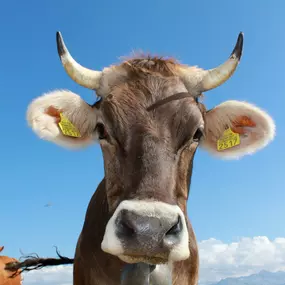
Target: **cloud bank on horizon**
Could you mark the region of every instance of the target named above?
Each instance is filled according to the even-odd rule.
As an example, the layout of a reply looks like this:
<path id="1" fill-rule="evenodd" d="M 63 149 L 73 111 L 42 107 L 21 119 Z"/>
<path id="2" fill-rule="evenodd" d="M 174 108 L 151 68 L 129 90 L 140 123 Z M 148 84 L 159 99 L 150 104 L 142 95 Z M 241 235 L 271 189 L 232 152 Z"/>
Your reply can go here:
<path id="1" fill-rule="evenodd" d="M 285 271 L 285 236 L 271 240 L 264 236 L 249 238 L 240 238 L 237 242 L 225 243 L 214 238 L 204 240 L 199 242 L 200 262 L 200 284 L 208 284 L 213 283 L 228 277 L 234 277 L 247 276 L 265 270 L 273 272 L 280 271 Z M 24 275 L 23 285 L 36 285 L 40 284 L 49 285 L 72 285 L 72 266 L 56 266 L 26 273 Z"/>
<path id="2" fill-rule="evenodd" d="M 199 242 L 200 264 L 200 279 L 201 283 L 211 282 L 215 282 L 228 277 L 234 277 L 247 276 L 265 270 L 273 272 L 285 270 L 285 238 L 283 237 L 277 238 L 271 241 L 265 236 L 259 236 L 251 238 L 242 238 L 235 242 L 229 243 L 227 244 L 213 238 Z"/>

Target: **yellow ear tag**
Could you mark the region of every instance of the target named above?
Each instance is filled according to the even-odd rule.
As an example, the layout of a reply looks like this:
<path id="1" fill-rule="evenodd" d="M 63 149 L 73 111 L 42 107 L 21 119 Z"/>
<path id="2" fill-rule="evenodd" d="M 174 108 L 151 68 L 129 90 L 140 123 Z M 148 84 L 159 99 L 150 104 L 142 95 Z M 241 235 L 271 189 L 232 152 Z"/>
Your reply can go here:
<path id="1" fill-rule="evenodd" d="M 232 128 L 229 128 L 225 130 L 222 137 L 217 141 L 217 150 L 220 151 L 231 148 L 240 144 L 240 136 L 238 133 L 234 133 L 231 129 Z"/>
<path id="2" fill-rule="evenodd" d="M 81 137 L 81 135 L 77 128 L 69 121 L 67 117 L 65 117 L 61 112 L 60 115 L 61 120 L 58 124 L 63 134 L 63 135 L 73 137 Z"/>

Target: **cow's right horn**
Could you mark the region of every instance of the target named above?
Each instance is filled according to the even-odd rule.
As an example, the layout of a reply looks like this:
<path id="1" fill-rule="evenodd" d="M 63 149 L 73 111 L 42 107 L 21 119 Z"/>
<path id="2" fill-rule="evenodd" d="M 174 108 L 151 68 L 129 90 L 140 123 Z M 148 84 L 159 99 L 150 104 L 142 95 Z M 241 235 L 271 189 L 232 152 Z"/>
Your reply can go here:
<path id="1" fill-rule="evenodd" d="M 60 32 L 56 32 L 57 47 L 58 53 L 61 61 L 68 75 L 77 83 L 84 87 L 95 90 L 99 88 L 100 79 L 102 75 L 102 72 L 88 69 L 82 66 L 73 59 L 64 43 L 62 36 Z"/>

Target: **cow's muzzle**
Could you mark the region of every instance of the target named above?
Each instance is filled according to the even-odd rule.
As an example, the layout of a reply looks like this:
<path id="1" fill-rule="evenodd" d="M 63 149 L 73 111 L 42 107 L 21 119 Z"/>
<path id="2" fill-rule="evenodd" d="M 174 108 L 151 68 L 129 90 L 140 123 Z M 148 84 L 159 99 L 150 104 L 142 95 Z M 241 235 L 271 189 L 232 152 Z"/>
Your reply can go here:
<path id="1" fill-rule="evenodd" d="M 125 262 L 130 263 L 144 262 L 154 264 L 166 263 L 170 261 L 179 261 L 189 258 L 188 232 L 185 218 L 181 210 L 178 206 L 167 204 L 163 202 L 128 200 L 121 203 L 109 221 L 107 225 L 102 245 L 104 251 L 117 256 Z"/>

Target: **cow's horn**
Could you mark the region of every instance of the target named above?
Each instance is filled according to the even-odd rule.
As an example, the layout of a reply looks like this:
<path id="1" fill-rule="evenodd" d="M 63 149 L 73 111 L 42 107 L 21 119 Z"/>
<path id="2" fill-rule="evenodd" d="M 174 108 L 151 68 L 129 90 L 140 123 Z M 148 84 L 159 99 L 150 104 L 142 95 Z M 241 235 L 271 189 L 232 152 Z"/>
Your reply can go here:
<path id="1" fill-rule="evenodd" d="M 60 32 L 56 33 L 57 48 L 60 59 L 68 75 L 77 83 L 84 87 L 95 90 L 99 88 L 100 79 L 102 75 L 102 72 L 88 69 L 82 66 L 73 59 L 64 43 L 62 36 Z"/>
<path id="2" fill-rule="evenodd" d="M 238 37 L 236 44 L 228 60 L 219 66 L 213 69 L 201 71 L 196 78 L 196 82 L 193 82 L 193 68 L 189 67 L 185 68 L 185 67 L 181 68 L 180 73 L 182 77 L 185 81 L 186 86 L 188 85 L 192 87 L 194 83 L 199 92 L 204 92 L 212 89 L 217 87 L 221 85 L 230 78 L 235 71 L 238 65 L 242 55 L 243 43 L 243 33 L 241 32 Z"/>

